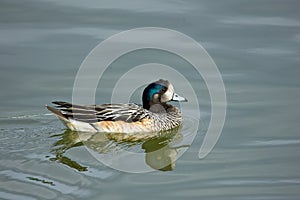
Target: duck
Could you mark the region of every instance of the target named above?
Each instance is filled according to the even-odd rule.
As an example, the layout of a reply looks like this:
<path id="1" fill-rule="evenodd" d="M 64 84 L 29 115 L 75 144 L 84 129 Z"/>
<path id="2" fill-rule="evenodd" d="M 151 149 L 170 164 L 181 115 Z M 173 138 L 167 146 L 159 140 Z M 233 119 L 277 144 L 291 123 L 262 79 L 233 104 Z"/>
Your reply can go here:
<path id="1" fill-rule="evenodd" d="M 86 132 L 102 132 L 113 135 L 120 134 L 127 136 L 134 135 L 140 135 L 140 138 L 144 137 L 150 134 L 169 130 L 180 127 L 182 122 L 182 116 L 179 108 L 168 103 L 172 101 L 183 102 L 187 102 L 187 99 L 175 93 L 173 85 L 167 80 L 159 79 L 159 80 L 151 83 L 145 88 L 142 94 L 142 105 L 131 103 L 114 103 L 95 105 L 80 105 L 62 101 L 53 101 L 54 106 L 50 106 L 46 105 L 46 108 L 57 116 L 67 128 L 73 131 Z"/>

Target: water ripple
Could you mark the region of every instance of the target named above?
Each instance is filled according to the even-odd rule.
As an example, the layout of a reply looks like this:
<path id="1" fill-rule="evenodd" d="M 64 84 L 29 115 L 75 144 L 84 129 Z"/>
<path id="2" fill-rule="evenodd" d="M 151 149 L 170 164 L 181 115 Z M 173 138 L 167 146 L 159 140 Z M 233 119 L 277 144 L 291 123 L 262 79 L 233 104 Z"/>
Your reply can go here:
<path id="1" fill-rule="evenodd" d="M 18 182 L 29 183 L 35 185 L 37 185 L 48 188 L 52 191 L 56 191 L 62 194 L 70 194 L 78 196 L 84 196 L 88 194 L 89 194 L 89 192 L 80 188 L 77 184 L 77 186 L 73 185 L 68 185 L 65 183 L 59 182 L 58 180 L 54 180 L 43 176 L 25 173 L 23 172 L 18 172 L 10 170 L 3 170 L 5 171 L 0 171 L 0 175 L 4 176 L 9 179 L 13 180 L 17 180 Z"/>
<path id="2" fill-rule="evenodd" d="M 273 179 L 275 178 L 267 179 L 262 179 L 258 178 L 254 179 L 248 179 L 244 178 L 246 179 L 232 179 L 220 180 L 212 181 L 211 184 L 216 185 L 227 186 L 225 185 L 234 186 L 238 186 L 253 185 L 257 186 L 258 185 L 283 185 L 281 184 L 287 185 L 285 184 L 299 185 L 300 183 L 300 179 Z"/>
<path id="3" fill-rule="evenodd" d="M 300 25 L 299 21 L 293 19 L 282 17 L 267 17 L 251 16 L 243 17 L 241 16 L 237 18 L 235 17 L 223 19 L 220 21 L 223 23 L 229 24 L 248 25 L 264 25 L 275 26 L 294 27 L 299 27 Z"/>
<path id="4" fill-rule="evenodd" d="M 289 140 L 280 139 L 276 140 L 268 140 L 262 141 L 264 140 L 259 141 L 258 139 L 258 141 L 254 141 L 243 144 L 245 146 L 255 146 L 259 147 L 276 146 L 280 146 L 293 145 L 300 144 L 300 140 L 294 139 L 296 140 Z"/>

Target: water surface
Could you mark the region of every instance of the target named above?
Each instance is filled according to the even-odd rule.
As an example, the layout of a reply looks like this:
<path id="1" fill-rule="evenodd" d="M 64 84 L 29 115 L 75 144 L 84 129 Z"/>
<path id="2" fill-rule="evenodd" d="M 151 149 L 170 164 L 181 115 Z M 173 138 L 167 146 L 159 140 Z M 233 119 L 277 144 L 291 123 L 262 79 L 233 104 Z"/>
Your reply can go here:
<path id="1" fill-rule="evenodd" d="M 0 199 L 138 199 L 142 197 L 147 199 L 299 199 L 300 176 L 299 167 L 300 163 L 299 108 L 300 87 L 299 76 L 299 52 L 300 33 L 299 2 L 295 0 L 279 1 L 267 1 L 255 0 L 249 1 L 231 0 L 219 2 L 197 1 L 95 1 L 37 1 L 33 0 L 22 2 L 3 0 L 0 4 L 0 58 L 1 62 L 0 85 L 1 90 L 0 119 Z M 180 31 L 192 37 L 203 45 L 215 61 L 223 77 L 226 88 L 228 104 L 226 123 L 220 139 L 210 155 L 201 161 L 197 156 L 210 118 L 209 95 L 202 80 L 191 71 L 186 72 L 190 81 L 199 85 L 196 91 L 198 96 L 201 110 L 201 126 L 193 143 L 184 155 L 176 161 L 174 168 L 169 171 L 157 171 L 144 174 L 130 174 L 117 171 L 106 166 L 94 159 L 84 145 L 74 139 L 75 135 L 67 131 L 56 118 L 44 109 L 44 105 L 54 100 L 71 100 L 73 83 L 77 71 L 83 59 L 97 44 L 111 35 L 121 31 L 144 26 L 164 27 Z M 102 103 L 107 101 L 120 67 L 124 69 L 154 59 L 165 62 L 176 67 L 187 67 L 185 62 L 173 59 L 172 55 L 155 52 L 145 51 L 119 59 L 108 71 L 102 90 L 97 91 L 97 102 Z M 139 95 L 135 94 L 131 99 L 140 104 Z M 144 150 L 140 147 L 131 147 L 138 152 Z M 183 87 L 177 82 L 177 88 Z"/>

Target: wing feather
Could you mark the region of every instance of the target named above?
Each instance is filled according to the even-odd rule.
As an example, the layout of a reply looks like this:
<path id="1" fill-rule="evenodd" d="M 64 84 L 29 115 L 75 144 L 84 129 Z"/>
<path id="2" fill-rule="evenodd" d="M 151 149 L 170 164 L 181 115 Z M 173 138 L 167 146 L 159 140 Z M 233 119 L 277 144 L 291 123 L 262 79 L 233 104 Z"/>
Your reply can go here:
<path id="1" fill-rule="evenodd" d="M 62 115 L 69 119 L 70 118 L 80 121 L 91 123 L 103 121 L 119 121 L 132 122 L 141 121 L 144 119 L 149 117 L 149 111 L 136 104 L 111 104 L 93 105 L 85 106 L 81 105 L 77 105 L 66 102 L 57 101 L 53 102 L 60 111 Z"/>

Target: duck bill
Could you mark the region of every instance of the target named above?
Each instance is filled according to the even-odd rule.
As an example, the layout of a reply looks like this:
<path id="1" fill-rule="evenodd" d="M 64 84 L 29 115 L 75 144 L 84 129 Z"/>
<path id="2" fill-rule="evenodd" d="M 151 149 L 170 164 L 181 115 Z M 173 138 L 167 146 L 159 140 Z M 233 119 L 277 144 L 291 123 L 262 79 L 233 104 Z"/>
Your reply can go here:
<path id="1" fill-rule="evenodd" d="M 185 98 L 175 93 L 174 93 L 172 98 L 171 101 L 185 102 L 189 101 Z"/>

